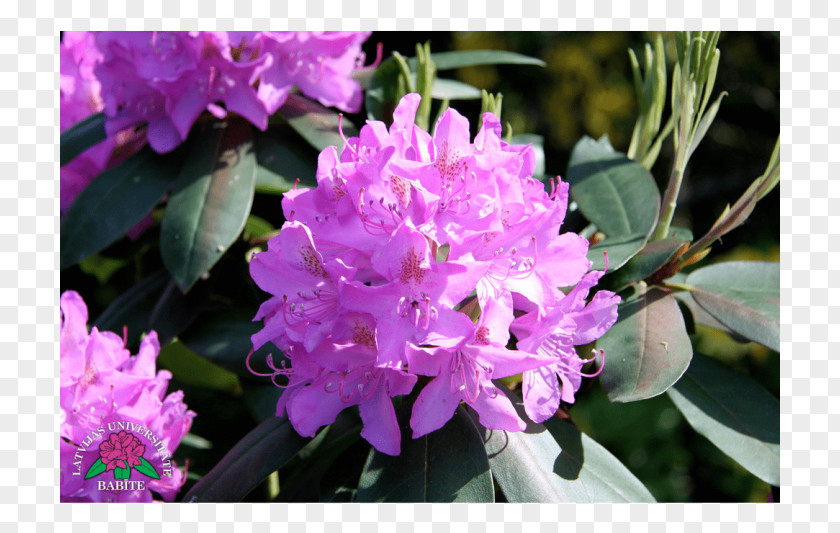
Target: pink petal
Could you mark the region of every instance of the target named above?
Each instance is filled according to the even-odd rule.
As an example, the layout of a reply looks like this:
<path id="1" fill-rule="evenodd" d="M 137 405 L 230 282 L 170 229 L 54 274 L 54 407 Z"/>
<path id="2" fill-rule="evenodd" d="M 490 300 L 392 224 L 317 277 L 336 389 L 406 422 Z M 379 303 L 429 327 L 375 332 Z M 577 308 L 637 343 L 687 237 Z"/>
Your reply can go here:
<path id="1" fill-rule="evenodd" d="M 417 438 L 443 427 L 452 417 L 460 401 L 460 396 L 450 392 L 450 377 L 447 373 L 435 378 L 425 386 L 416 399 L 412 411 L 410 426 L 413 431 L 413 438 Z"/>

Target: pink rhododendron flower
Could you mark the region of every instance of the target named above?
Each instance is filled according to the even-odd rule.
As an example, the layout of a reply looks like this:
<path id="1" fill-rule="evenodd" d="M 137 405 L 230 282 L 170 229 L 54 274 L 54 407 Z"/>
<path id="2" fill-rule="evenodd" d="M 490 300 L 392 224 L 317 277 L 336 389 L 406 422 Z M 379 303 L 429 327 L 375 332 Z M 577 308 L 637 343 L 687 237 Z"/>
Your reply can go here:
<path id="1" fill-rule="evenodd" d="M 75 291 L 67 291 L 61 295 L 60 356 L 60 490 L 62 501 L 152 501 L 152 490 L 171 502 L 187 477 L 169 460 L 183 437 L 190 429 L 195 414 L 184 405 L 182 390 L 165 395 L 171 373 L 164 370 L 156 371 L 156 359 L 160 349 L 156 333 L 152 331 L 145 336 L 136 355 L 132 356 L 126 348 L 124 339 L 113 333 L 94 328 L 87 330 L 87 308 L 81 297 Z M 151 464 L 164 469 L 170 464 L 171 476 L 161 475 L 159 479 L 148 479 L 143 491 L 96 491 L 84 480 L 85 470 L 99 457 L 110 472 L 117 468 L 131 468 L 139 465 L 144 453 Z M 146 444 L 134 434 L 126 431 L 114 431 L 96 447 L 94 437 L 104 437 L 104 428 L 127 423 L 147 439 Z"/>
<path id="2" fill-rule="evenodd" d="M 104 58 L 94 69 L 101 84 L 107 131 L 111 134 L 131 126 L 146 124 L 146 136 L 152 148 L 161 153 L 169 152 L 185 140 L 194 122 L 205 109 L 220 119 L 231 111 L 240 114 L 262 130 L 267 127 L 268 116 L 278 111 L 295 85 L 308 96 L 326 105 L 353 112 L 359 111 L 362 99 L 361 85 L 350 77 L 359 66 L 361 44 L 370 36 L 369 32 L 155 32 L 96 32 L 96 43 Z"/>
<path id="3" fill-rule="evenodd" d="M 588 241 L 575 234 L 559 234 L 568 203 L 568 184 L 553 182 L 550 194 L 533 176 L 535 159 L 532 147 L 504 143 L 498 118 L 485 113 L 481 129 L 471 142 L 468 120 L 450 108 L 442 114 L 431 136 L 413 124 L 420 96 L 410 93 L 397 105 L 392 126 L 369 120 L 357 137 L 347 139 L 341 152 L 330 146 L 319 155 L 316 189 L 288 191 L 281 204 L 287 221 L 265 251 L 254 256 L 249 266 L 253 279 L 272 296 L 262 305 L 255 319 L 264 321 L 264 328 L 252 337 L 255 349 L 270 341 L 286 354 L 291 364 L 278 367 L 269 359 L 270 372 L 261 372 L 285 388 L 276 413 L 286 414 L 301 435 L 313 436 L 319 427 L 332 423 L 342 409 L 359 404 L 365 428 L 362 435 L 381 452 L 398 455 L 400 436 L 390 397 L 409 393 L 417 376 L 429 376 L 414 404 L 411 419 L 414 438 L 443 427 L 461 402 L 477 412 L 480 422 L 489 429 L 519 431 L 525 428 L 508 398 L 497 389 L 492 380 L 524 372 L 528 416 L 540 421 L 556 412 L 560 400 L 573 401 L 585 361 L 578 358 L 572 346 L 594 341 L 615 322 L 618 296 L 600 290 L 587 305 L 586 298 L 603 272 L 589 272 Z M 511 330 L 517 335 L 517 349 L 510 349 Z"/>
<path id="4" fill-rule="evenodd" d="M 64 32 L 60 48 L 60 131 L 62 132 L 93 114 L 102 111 L 104 106 L 101 94 L 101 85 L 95 74 L 95 66 L 102 61 L 102 56 L 94 41 L 93 32 L 79 31 L 81 32 Z M 89 148 L 60 169 L 60 210 L 63 214 L 78 194 L 104 170 L 117 165 L 134 153 L 145 143 L 142 137 L 130 131 L 122 131 L 109 136 L 104 140 Z M 132 230 L 136 235 L 148 226 L 149 220 Z"/>

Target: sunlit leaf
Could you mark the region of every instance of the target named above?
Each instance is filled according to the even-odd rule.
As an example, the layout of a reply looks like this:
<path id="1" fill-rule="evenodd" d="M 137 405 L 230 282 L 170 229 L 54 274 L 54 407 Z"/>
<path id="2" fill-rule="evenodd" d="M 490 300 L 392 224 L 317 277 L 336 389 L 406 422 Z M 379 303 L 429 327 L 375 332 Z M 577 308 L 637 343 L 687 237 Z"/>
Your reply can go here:
<path id="1" fill-rule="evenodd" d="M 279 112 L 288 122 L 291 127 L 301 135 L 307 142 L 319 152 L 329 146 L 336 146 L 340 151 L 344 144 L 339 131 L 339 120 L 338 113 L 328 109 L 318 103 L 296 94 L 290 94 Z M 357 136 L 359 131 L 350 121 L 345 119 L 342 123 L 342 129 L 346 137 Z"/>
<path id="2" fill-rule="evenodd" d="M 233 119 L 213 123 L 197 134 L 164 213 L 161 226 L 161 253 L 164 263 L 183 292 L 187 292 L 197 280 L 217 262 L 242 231 L 253 200 L 256 171 L 256 159 L 253 147 L 253 134 L 251 126 L 243 119 Z"/>
<path id="3" fill-rule="evenodd" d="M 577 143 L 572 152 L 566 177 L 570 185 L 571 196 L 577 203 L 583 215 L 609 237 L 619 237 L 635 235 L 649 236 L 656 223 L 660 202 L 658 189 L 649 172 L 642 166 L 613 149 L 605 137 L 598 141 L 585 136 Z"/>
<path id="4" fill-rule="evenodd" d="M 688 242 L 681 239 L 673 238 L 648 243 L 619 270 L 612 275 L 603 279 L 599 286 L 611 290 L 618 291 L 634 282 L 645 279 L 656 272 L 659 268 L 669 262 L 680 248 Z"/>
<path id="5" fill-rule="evenodd" d="M 706 356 L 695 354 L 691 364 L 684 376 L 667 393 L 692 426 L 696 430 L 749 471 L 769 484 L 780 486 L 780 402 L 753 380 Z"/>
<path id="6" fill-rule="evenodd" d="M 236 502 L 241 500 L 270 474 L 278 469 L 296 454 L 309 440 L 298 435 L 286 418 L 273 417 L 265 421 L 249 433 L 232 448 L 211 471 L 206 474 L 184 497 L 183 502 Z"/>
<path id="7" fill-rule="evenodd" d="M 86 150 L 102 141 L 106 139 L 106 134 L 104 126 L 105 122 L 105 115 L 102 113 L 96 113 L 75 124 L 60 134 L 60 166 L 64 166 Z"/>
<path id="8" fill-rule="evenodd" d="M 556 419 L 550 419 L 544 424 L 535 424 L 528 419 L 521 402 L 514 394 L 508 392 L 519 415 L 528 424 L 524 432 L 508 432 L 481 428 L 494 479 L 498 483 L 509 502 L 523 503 L 594 502 L 653 502 L 653 498 L 644 486 L 632 473 L 604 448 L 571 425 Z"/>
<path id="9" fill-rule="evenodd" d="M 158 357 L 158 363 L 163 367 L 171 371 L 174 377 L 183 383 L 220 390 L 234 394 L 241 394 L 242 390 L 238 379 L 236 375 L 197 355 L 178 340 L 163 346 Z"/>
<path id="10" fill-rule="evenodd" d="M 358 496 L 359 502 L 494 502 L 494 495 L 489 463 L 479 434 L 463 408 L 459 407 L 454 416 L 443 428 L 417 439 L 412 439 L 407 417 L 403 416 L 401 454 L 395 458 L 372 449 L 365 466 L 359 483 Z"/>
<path id="11" fill-rule="evenodd" d="M 603 270 L 605 266 L 604 252 L 606 252 L 609 265 L 608 272 L 612 272 L 619 269 L 644 247 L 647 239 L 646 235 L 640 234 L 633 234 L 631 235 L 613 237 L 609 237 L 591 246 L 588 251 L 587 257 L 593 264 L 592 268 L 596 270 Z"/>
<path id="12" fill-rule="evenodd" d="M 174 182 L 173 159 L 154 153 L 148 146 L 118 166 L 101 173 L 75 198 L 65 214 L 61 224 L 60 257 L 60 269 L 68 267 L 111 244 L 146 216 Z"/>
<path id="13" fill-rule="evenodd" d="M 692 348 L 678 304 L 670 293 L 654 288 L 649 288 L 619 305 L 619 315 L 617 323 L 597 342 L 597 346 L 605 351 L 605 363 L 599 379 L 612 401 L 629 402 L 649 398 L 664 392 L 676 382 L 685 371 L 691 361 Z"/>
<path id="14" fill-rule="evenodd" d="M 686 279 L 686 284 L 692 286 L 692 295 L 697 303 L 723 324 L 747 338 L 764 345 L 776 351 L 780 351 L 780 267 L 779 263 L 737 261 L 714 264 L 694 271 Z"/>

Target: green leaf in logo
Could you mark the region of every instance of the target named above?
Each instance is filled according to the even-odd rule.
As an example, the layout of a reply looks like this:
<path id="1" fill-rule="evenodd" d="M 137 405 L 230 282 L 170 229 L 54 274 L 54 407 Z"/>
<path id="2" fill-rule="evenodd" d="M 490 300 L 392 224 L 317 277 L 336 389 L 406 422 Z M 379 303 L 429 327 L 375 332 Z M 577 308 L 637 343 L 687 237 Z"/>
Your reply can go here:
<path id="1" fill-rule="evenodd" d="M 114 479 L 129 479 L 131 468 L 124 468 L 118 467 L 114 469 Z"/>
<path id="2" fill-rule="evenodd" d="M 151 478 L 156 479 L 160 479 L 159 475 L 154 468 L 145 458 L 141 457 L 140 460 L 140 465 L 132 467 L 137 471 Z"/>
<path id="3" fill-rule="evenodd" d="M 84 479 L 86 480 L 96 476 L 102 473 L 106 470 L 106 466 L 99 457 L 91 466 L 86 474 Z"/>

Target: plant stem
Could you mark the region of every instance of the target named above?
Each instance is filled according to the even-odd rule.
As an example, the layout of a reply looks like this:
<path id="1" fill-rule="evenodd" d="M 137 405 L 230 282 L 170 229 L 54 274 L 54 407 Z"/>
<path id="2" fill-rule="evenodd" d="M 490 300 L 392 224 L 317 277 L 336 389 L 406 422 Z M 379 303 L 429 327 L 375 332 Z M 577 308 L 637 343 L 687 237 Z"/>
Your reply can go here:
<path id="1" fill-rule="evenodd" d="M 677 167 L 677 161 L 675 160 L 668 186 L 663 197 L 663 202 L 661 215 L 651 240 L 654 241 L 663 239 L 667 236 L 676 206 L 677 198 L 685 169 Z"/>

